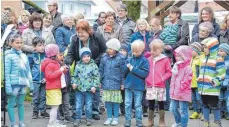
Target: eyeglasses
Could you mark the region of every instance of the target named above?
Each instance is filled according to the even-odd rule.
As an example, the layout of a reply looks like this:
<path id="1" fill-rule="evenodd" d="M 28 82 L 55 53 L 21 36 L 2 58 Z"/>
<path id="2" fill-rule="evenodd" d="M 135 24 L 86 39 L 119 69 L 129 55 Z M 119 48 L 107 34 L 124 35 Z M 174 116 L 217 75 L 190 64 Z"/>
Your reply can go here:
<path id="1" fill-rule="evenodd" d="M 21 16 L 28 17 L 28 15 L 27 15 L 23 15 Z"/>
<path id="2" fill-rule="evenodd" d="M 118 12 L 124 12 L 126 10 L 121 9 L 123 10 L 118 10 Z"/>
<path id="3" fill-rule="evenodd" d="M 53 5 L 48 5 L 48 7 L 55 6 Z"/>

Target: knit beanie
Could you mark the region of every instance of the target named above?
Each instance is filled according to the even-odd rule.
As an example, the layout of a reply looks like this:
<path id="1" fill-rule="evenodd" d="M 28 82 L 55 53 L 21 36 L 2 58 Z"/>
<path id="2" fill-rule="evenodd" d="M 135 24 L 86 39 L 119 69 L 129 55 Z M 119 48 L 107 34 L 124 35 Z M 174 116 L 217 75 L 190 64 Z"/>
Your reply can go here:
<path id="1" fill-rule="evenodd" d="M 5 11 L 1 13 L 1 23 L 4 24 L 9 24 L 11 21 L 12 23 L 10 13 L 7 11 Z"/>
<path id="2" fill-rule="evenodd" d="M 128 46 L 125 44 L 121 44 L 121 48 L 119 49 L 122 49 L 126 51 L 127 53 L 128 51 Z"/>
<path id="3" fill-rule="evenodd" d="M 189 46 L 193 49 L 192 50 L 196 51 L 200 56 L 200 52 L 201 53 L 203 48 L 202 47 L 200 43 L 196 42 L 193 43 Z"/>
<path id="4" fill-rule="evenodd" d="M 113 38 L 109 40 L 106 44 L 107 47 L 114 50 L 119 51 L 121 47 L 120 41 L 118 39 L 114 38 Z"/>
<path id="5" fill-rule="evenodd" d="M 220 45 L 219 48 L 220 49 L 224 50 L 229 56 L 229 45 L 226 43 L 224 43 Z"/>
<path id="6" fill-rule="evenodd" d="M 49 44 L 45 46 L 45 52 L 47 57 L 49 58 L 57 55 L 58 53 L 59 55 L 59 47 L 55 44 Z"/>
<path id="7" fill-rule="evenodd" d="M 84 55 L 86 55 L 92 56 L 90 49 L 86 47 L 84 47 L 80 49 L 80 55 L 81 59 Z"/>

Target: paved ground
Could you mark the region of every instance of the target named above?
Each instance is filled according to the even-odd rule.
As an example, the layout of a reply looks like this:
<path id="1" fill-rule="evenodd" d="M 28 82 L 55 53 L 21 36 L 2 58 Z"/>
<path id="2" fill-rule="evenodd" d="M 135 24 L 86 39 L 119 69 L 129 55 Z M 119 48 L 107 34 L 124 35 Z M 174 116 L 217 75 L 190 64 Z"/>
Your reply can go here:
<path id="1" fill-rule="evenodd" d="M 27 126 L 28 127 L 46 127 L 48 122 L 48 119 L 42 119 L 44 118 L 37 119 L 35 120 L 31 118 L 32 116 L 32 106 L 28 103 L 26 103 L 25 106 L 25 123 Z M 169 127 L 174 123 L 174 119 L 172 114 L 170 112 L 166 112 L 166 125 Z M 189 124 L 188 127 L 203 127 L 203 122 L 199 120 L 189 120 Z M 106 118 L 106 115 L 101 115 L 101 120 L 97 121 L 93 121 L 93 127 L 102 127 L 104 122 Z M 124 116 L 120 116 L 119 118 L 120 120 L 120 124 L 116 127 L 123 127 L 124 121 Z M 223 127 L 229 127 L 229 121 L 223 120 L 222 119 L 222 123 Z M 7 116 L 6 114 L 6 124 L 10 127 L 9 124 L 8 114 Z M 158 122 L 158 114 L 156 114 L 156 119 L 155 117 L 156 126 Z M 135 119 L 133 119 L 132 122 L 132 127 L 135 127 Z M 67 127 L 73 127 L 73 124 L 67 124 Z M 146 116 L 143 121 L 145 124 L 147 120 Z M 85 122 L 80 125 L 83 127 L 85 127 Z M 211 115 L 211 122 L 213 122 L 213 115 Z M 17 116 L 17 108 L 15 111 L 15 115 Z M 3 117 L 3 112 L 1 114 Z M 191 114 L 191 111 L 190 112 Z"/>

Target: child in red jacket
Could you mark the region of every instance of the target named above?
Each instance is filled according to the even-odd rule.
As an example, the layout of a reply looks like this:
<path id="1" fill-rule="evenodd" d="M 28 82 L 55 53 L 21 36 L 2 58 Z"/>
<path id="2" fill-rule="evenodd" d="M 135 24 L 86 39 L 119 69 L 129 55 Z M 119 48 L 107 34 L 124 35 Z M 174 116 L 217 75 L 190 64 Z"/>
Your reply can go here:
<path id="1" fill-rule="evenodd" d="M 59 47 L 55 44 L 48 44 L 45 48 L 46 57 L 47 57 L 42 63 L 41 67 L 41 71 L 44 72 L 45 77 L 46 81 L 46 104 L 51 106 L 50 116 L 49 123 L 47 127 L 54 127 L 52 126 L 59 127 L 66 127 L 66 125 L 62 125 L 58 123 L 56 119 L 57 117 L 57 111 L 58 107 L 62 102 L 62 96 L 61 89 L 61 85 L 63 85 L 61 81 L 61 76 L 62 74 L 67 72 L 68 71 L 68 67 L 67 66 L 63 66 L 61 67 L 57 59 L 57 55 L 59 54 Z"/>
<path id="2" fill-rule="evenodd" d="M 159 127 L 164 126 L 165 126 L 165 122 L 164 118 L 165 116 L 164 105 L 164 101 L 166 101 L 166 80 L 171 77 L 172 74 L 171 69 L 170 59 L 162 53 L 164 48 L 164 42 L 159 39 L 155 39 L 150 43 L 151 55 L 148 59 L 150 65 L 150 69 L 149 74 L 145 81 L 146 81 L 146 88 L 147 86 L 146 93 L 146 99 L 147 99 L 149 103 L 149 107 L 148 124 L 145 126 L 149 127 L 154 126 L 154 114 L 155 104 L 155 100 L 158 102 L 159 106 L 159 113 L 160 117 L 159 122 Z"/>

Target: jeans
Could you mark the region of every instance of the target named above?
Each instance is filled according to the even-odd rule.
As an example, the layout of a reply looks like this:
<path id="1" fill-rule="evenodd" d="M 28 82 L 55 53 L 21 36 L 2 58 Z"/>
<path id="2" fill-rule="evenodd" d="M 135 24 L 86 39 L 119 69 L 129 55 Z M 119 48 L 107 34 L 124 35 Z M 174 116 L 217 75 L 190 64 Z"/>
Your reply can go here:
<path id="1" fill-rule="evenodd" d="M 223 112 L 227 113 L 227 117 L 229 117 L 229 91 L 226 87 L 226 89 L 222 89 L 220 90 L 219 103 L 220 108 L 221 112 Z"/>
<path id="2" fill-rule="evenodd" d="M 119 109 L 120 105 L 119 103 L 109 102 L 105 102 L 106 107 L 107 111 L 107 116 L 108 118 L 112 118 L 112 114 L 114 114 L 114 118 L 118 118 L 119 113 Z"/>
<path id="3" fill-rule="evenodd" d="M 164 108 L 165 110 L 169 110 L 170 104 L 170 80 L 172 79 L 168 79 L 167 81 L 166 79 L 166 100 L 164 104 Z"/>
<path id="4" fill-rule="evenodd" d="M 173 114 L 175 119 L 176 124 L 180 124 L 183 127 L 187 127 L 188 123 L 188 102 L 186 101 L 180 101 L 171 99 L 170 106 L 170 110 Z M 179 110 L 177 109 L 180 108 Z"/>
<path id="5" fill-rule="evenodd" d="M 70 116 L 70 110 L 69 97 L 69 93 L 67 92 L 62 92 L 62 103 L 63 104 L 59 105 L 58 109 L 58 113 L 57 114 L 59 120 L 60 118 L 60 116 L 66 116 L 64 117 L 69 116 Z"/>
<path id="6" fill-rule="evenodd" d="M 214 115 L 214 120 L 216 121 L 220 121 L 220 111 L 219 104 L 219 100 L 218 96 L 203 95 L 201 96 L 203 103 L 203 112 L 205 121 L 209 121 L 210 108 L 211 110 L 212 108 Z"/>
<path id="7" fill-rule="evenodd" d="M 142 109 L 142 103 L 143 91 L 134 90 L 126 89 L 125 90 L 125 116 L 126 122 L 131 123 L 132 109 L 132 102 L 134 98 L 135 115 L 136 119 L 137 126 L 139 124 L 142 124 L 142 114 L 143 116 Z"/>
<path id="8" fill-rule="evenodd" d="M 42 113 L 46 111 L 46 93 L 45 84 L 38 83 L 34 83 L 33 99 L 33 112 L 38 112 L 40 111 Z"/>
<path id="9" fill-rule="evenodd" d="M 86 113 L 85 113 L 86 115 L 86 119 L 89 120 L 92 118 L 92 96 L 93 96 L 91 92 L 84 92 L 76 91 L 75 95 L 76 101 L 76 119 L 80 120 L 82 116 L 82 111 L 85 103 L 86 107 L 85 106 Z"/>
<path id="10" fill-rule="evenodd" d="M 8 104 L 7 109 L 8 107 L 8 113 L 11 124 L 11 125 L 15 125 L 16 123 L 15 119 L 14 110 L 15 103 L 17 103 L 18 110 L 19 122 L 20 123 L 24 123 L 24 102 L 26 94 L 26 86 L 16 85 L 12 85 L 12 91 L 13 91 L 11 95 L 8 96 Z"/>
<path id="11" fill-rule="evenodd" d="M 198 89 L 196 88 L 192 88 L 192 104 L 194 112 L 201 113 L 201 111 L 202 103 L 200 94 L 198 93 Z"/>
<path id="12" fill-rule="evenodd" d="M 92 111 L 93 109 L 92 114 L 99 114 L 99 110 L 100 96 L 100 91 L 96 91 L 93 95 L 92 93 L 93 100 L 92 105 Z"/>

